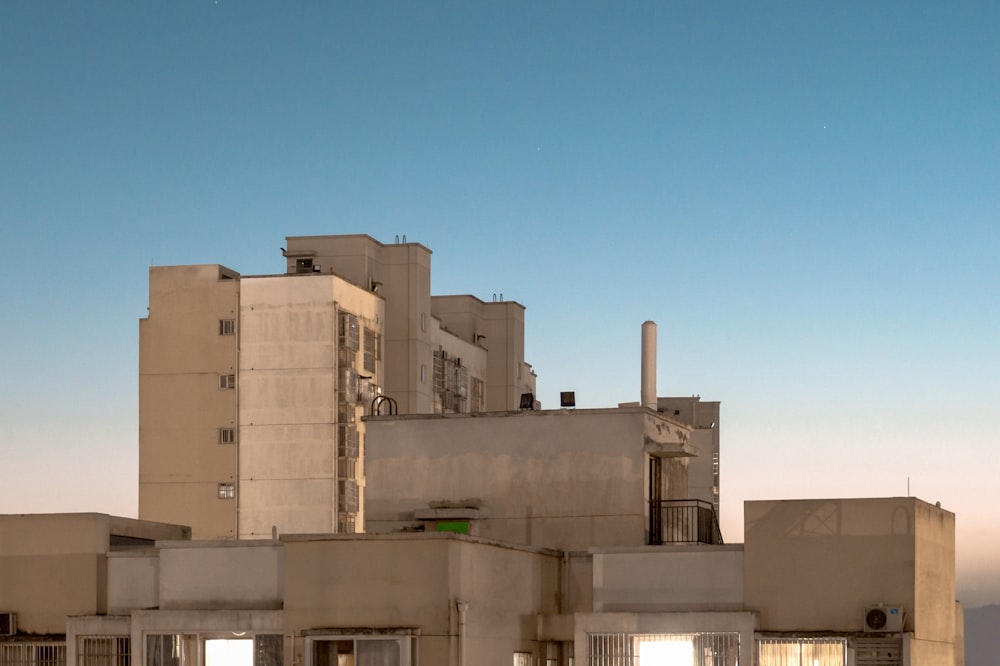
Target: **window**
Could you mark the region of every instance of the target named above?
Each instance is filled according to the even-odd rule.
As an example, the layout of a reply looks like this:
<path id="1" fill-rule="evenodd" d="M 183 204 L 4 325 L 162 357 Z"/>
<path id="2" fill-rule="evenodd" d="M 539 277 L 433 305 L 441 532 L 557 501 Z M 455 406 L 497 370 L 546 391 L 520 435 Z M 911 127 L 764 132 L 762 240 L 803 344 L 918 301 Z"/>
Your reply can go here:
<path id="1" fill-rule="evenodd" d="M 218 638 L 212 635 L 192 634 L 147 634 L 146 639 L 146 655 L 145 666 L 217 666 L 221 664 L 233 666 L 283 666 L 283 636 L 279 634 L 263 634 L 249 635 L 244 638 Z M 241 636 L 252 632 L 240 631 Z"/>
<path id="2" fill-rule="evenodd" d="M 340 312 L 339 335 L 342 347 L 356 351 L 360 349 L 360 329 L 357 315 L 345 312 Z"/>
<path id="3" fill-rule="evenodd" d="M 315 268 L 319 267 L 314 267 L 312 258 L 303 258 L 296 260 L 296 273 L 309 273 L 314 272 Z"/>
<path id="4" fill-rule="evenodd" d="M 739 650 L 739 632 L 697 632 L 689 634 L 629 634 L 625 633 L 593 634 L 588 635 L 589 648 L 588 665 L 593 666 L 634 666 L 648 664 L 729 664 L 738 662 Z"/>
<path id="5" fill-rule="evenodd" d="M 235 498 L 235 484 L 231 482 L 226 483 L 219 483 L 217 489 L 218 495 L 218 499 L 231 499 Z"/>
<path id="6" fill-rule="evenodd" d="M 236 385 L 236 379 L 235 374 L 225 374 L 219 376 L 219 389 L 235 389 Z"/>
<path id="7" fill-rule="evenodd" d="M 391 634 L 375 634 L 362 637 L 348 635 L 316 639 L 309 639 L 312 643 L 311 648 L 307 646 L 311 659 L 307 659 L 306 666 L 337 666 L 341 664 L 355 664 L 359 666 L 409 666 L 411 662 L 411 637 Z"/>
<path id="8" fill-rule="evenodd" d="M 236 334 L 236 323 L 234 319 L 221 319 L 219 322 L 219 336 L 231 336 Z"/>
<path id="9" fill-rule="evenodd" d="M 532 666 L 534 665 L 532 652 L 527 652 L 519 651 L 513 653 L 513 666 Z"/>
<path id="10" fill-rule="evenodd" d="M 376 362 L 381 359 L 381 337 L 372 329 L 364 327 L 364 357 L 363 366 L 366 372 L 376 373 Z"/>
<path id="11" fill-rule="evenodd" d="M 358 511 L 359 503 L 359 492 L 357 482 L 350 479 L 338 479 L 338 510 L 342 512 L 355 513 Z"/>
<path id="12" fill-rule="evenodd" d="M 762 666 L 844 666 L 846 662 L 846 640 L 833 638 L 763 638 L 757 641 L 758 649 L 758 663 Z M 881 661 L 877 663 L 892 663 Z"/>
<path id="13" fill-rule="evenodd" d="M 471 403 L 470 410 L 473 412 L 480 412 L 485 411 L 485 384 L 482 379 L 475 377 L 470 377 L 469 380 L 471 388 Z"/>
<path id="14" fill-rule="evenodd" d="M 0 642 L 0 664 L 7 666 L 66 666 L 66 642 L 29 641 L 23 642 Z"/>
<path id="15" fill-rule="evenodd" d="M 236 440 L 236 432 L 234 428 L 218 428 L 218 444 L 233 444 Z"/>
<path id="16" fill-rule="evenodd" d="M 79 636 L 77 640 L 77 666 L 130 666 L 130 636 Z"/>
<path id="17" fill-rule="evenodd" d="M 356 530 L 356 516 L 353 514 L 347 514 L 343 513 L 338 515 L 337 531 L 340 533 L 354 533 Z"/>

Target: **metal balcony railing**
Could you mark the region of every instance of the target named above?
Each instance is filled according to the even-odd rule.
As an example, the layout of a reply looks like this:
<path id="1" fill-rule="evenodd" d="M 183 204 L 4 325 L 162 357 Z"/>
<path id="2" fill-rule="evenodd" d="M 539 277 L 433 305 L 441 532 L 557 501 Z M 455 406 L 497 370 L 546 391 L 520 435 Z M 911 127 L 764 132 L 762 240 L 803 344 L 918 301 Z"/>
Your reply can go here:
<path id="1" fill-rule="evenodd" d="M 724 544 L 716 515 L 712 504 L 702 500 L 684 499 L 682 500 L 655 500 L 650 502 L 649 545 L 659 545 L 677 543 Z"/>

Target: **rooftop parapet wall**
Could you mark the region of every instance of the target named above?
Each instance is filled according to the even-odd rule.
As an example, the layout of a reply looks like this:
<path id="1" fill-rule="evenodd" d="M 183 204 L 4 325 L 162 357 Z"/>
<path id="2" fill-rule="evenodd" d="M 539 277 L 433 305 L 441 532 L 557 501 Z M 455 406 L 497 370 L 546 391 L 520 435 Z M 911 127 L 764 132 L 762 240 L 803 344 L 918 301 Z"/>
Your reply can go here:
<path id="1" fill-rule="evenodd" d="M 952 610 L 954 595 L 954 515 L 912 497 L 897 498 L 761 501 L 745 502 L 745 602 L 748 610 L 759 611 L 763 631 L 825 631 L 862 632 L 864 608 L 881 604 L 904 607 L 906 615 L 904 629 L 920 634 L 930 626 L 948 627 L 953 636 L 954 618 L 934 616 L 945 607 Z M 924 604 L 918 600 L 929 595 L 936 602 Z M 948 604 L 935 603 L 948 595 Z"/>
<path id="2" fill-rule="evenodd" d="M 647 409 L 633 409 L 528 411 L 448 416 L 376 417 L 366 419 L 367 531 L 384 532 L 413 526 L 414 513 L 436 502 L 472 502 L 479 510 L 476 526 L 481 536 L 530 545 L 574 550 L 593 546 L 644 545 L 648 511 L 648 455 L 673 456 L 676 461 L 693 453 L 686 444 L 690 429 Z M 682 478 L 675 484 L 687 490 Z"/>

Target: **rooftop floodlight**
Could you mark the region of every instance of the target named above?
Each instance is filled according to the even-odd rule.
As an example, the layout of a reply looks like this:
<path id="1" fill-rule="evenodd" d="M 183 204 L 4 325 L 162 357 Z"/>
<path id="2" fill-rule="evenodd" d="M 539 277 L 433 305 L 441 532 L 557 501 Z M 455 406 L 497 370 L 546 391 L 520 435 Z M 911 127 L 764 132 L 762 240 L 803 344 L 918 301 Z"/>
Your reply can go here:
<path id="1" fill-rule="evenodd" d="M 534 394 L 529 392 L 527 393 L 522 393 L 520 399 L 520 409 L 525 410 L 534 410 Z"/>
<path id="2" fill-rule="evenodd" d="M 560 407 L 575 407 L 575 392 L 571 391 L 560 392 Z"/>

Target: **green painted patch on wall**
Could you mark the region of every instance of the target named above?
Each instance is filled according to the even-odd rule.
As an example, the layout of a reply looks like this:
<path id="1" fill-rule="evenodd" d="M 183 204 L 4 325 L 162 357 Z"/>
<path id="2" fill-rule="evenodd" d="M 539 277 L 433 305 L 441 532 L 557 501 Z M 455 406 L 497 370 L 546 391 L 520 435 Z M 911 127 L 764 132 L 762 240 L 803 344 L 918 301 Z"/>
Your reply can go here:
<path id="1" fill-rule="evenodd" d="M 469 521 L 440 521 L 436 524 L 438 532 L 452 532 L 464 534 L 469 534 L 470 528 Z"/>

